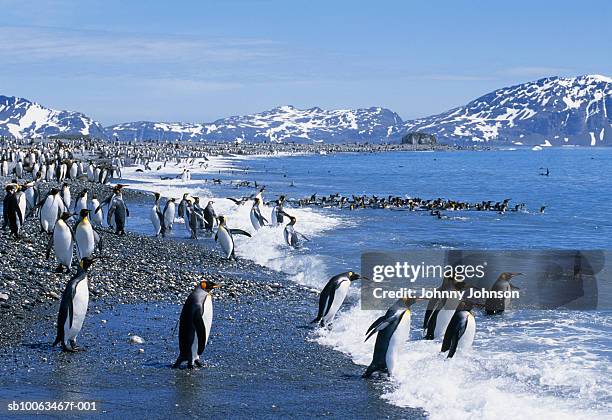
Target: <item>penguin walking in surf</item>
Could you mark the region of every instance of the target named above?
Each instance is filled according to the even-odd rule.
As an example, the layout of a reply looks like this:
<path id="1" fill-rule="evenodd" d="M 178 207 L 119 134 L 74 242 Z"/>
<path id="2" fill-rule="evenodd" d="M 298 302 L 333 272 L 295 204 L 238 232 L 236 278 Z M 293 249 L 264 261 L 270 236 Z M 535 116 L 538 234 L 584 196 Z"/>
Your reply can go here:
<path id="1" fill-rule="evenodd" d="M 250 212 L 250 220 L 252 225 L 255 230 L 259 230 L 263 226 L 268 224 L 267 220 L 261 213 L 260 205 L 262 204 L 261 191 L 260 191 L 255 198 L 255 200 Z"/>
<path id="2" fill-rule="evenodd" d="M 385 314 L 377 319 L 366 331 L 366 341 L 375 334 L 377 334 L 372 361 L 362 376 L 364 378 L 370 378 L 374 372 L 379 372 L 391 375 L 393 374 L 399 363 L 398 357 L 401 346 L 408 340 L 409 336 L 411 317 L 410 307 L 418 300 L 414 298 L 404 298 L 399 300 L 389 308 Z"/>
<path id="3" fill-rule="evenodd" d="M 186 300 L 182 309 L 179 321 L 179 355 L 172 367 L 178 369 L 183 362 L 187 362 L 189 369 L 193 369 L 195 365 L 199 367 L 203 367 L 200 358 L 206 347 L 209 338 L 212 325 L 213 312 L 212 297 L 211 293 L 214 288 L 218 288 L 220 285 L 210 281 L 201 281 L 195 288 Z"/>
<path id="4" fill-rule="evenodd" d="M 283 205 L 285 201 L 286 197 L 283 195 L 281 195 L 276 202 L 276 204 L 273 208 L 271 214 L 271 223 L 273 226 L 280 225 L 284 223 L 284 216 L 287 214 L 283 210 Z"/>
<path id="5" fill-rule="evenodd" d="M 223 216 L 220 216 L 217 218 L 218 222 L 218 227 L 217 231 L 215 235 L 215 241 L 219 243 L 224 254 L 227 259 L 236 259 L 235 254 L 235 245 L 233 235 L 243 235 L 248 237 L 252 237 L 249 233 L 240 229 L 231 229 L 227 227 L 227 217 Z"/>
<path id="6" fill-rule="evenodd" d="M 334 276 L 330 279 L 320 293 L 319 302 L 319 307 L 317 317 L 310 322 L 313 323 L 319 323 L 322 328 L 332 322 L 337 312 L 343 303 L 347 295 L 351 282 L 364 278 L 359 274 L 352 271 L 348 271 Z"/>
<path id="7" fill-rule="evenodd" d="M 521 290 L 511 283 L 511 279 L 522 274 L 523 273 L 506 272 L 502 272 L 490 289 L 491 291 L 502 292 L 509 294 L 512 290 Z M 511 297 L 503 298 L 498 298 L 488 297 L 485 302 L 485 311 L 487 315 L 502 314 L 511 304 Z"/>
<path id="8" fill-rule="evenodd" d="M 464 351 L 472 347 L 475 335 L 476 328 L 476 324 L 474 316 L 471 311 L 474 305 L 473 302 L 461 301 L 458 306 L 446 329 L 441 349 L 441 352 L 448 352 L 447 358 L 451 358 L 455 355 L 457 351 Z"/>
<path id="9" fill-rule="evenodd" d="M 459 297 L 449 297 L 447 298 L 439 299 L 428 316 L 426 329 L 424 338 L 430 340 L 443 338 L 447 327 L 460 301 Z M 458 291 L 464 289 L 466 286 L 465 282 L 455 280 L 453 277 L 449 279 L 446 279 L 441 287 L 449 291 Z"/>
<path id="10" fill-rule="evenodd" d="M 302 241 L 310 241 L 306 236 L 295 230 L 295 225 L 297 220 L 295 217 L 283 212 L 283 214 L 289 218 L 289 223 L 285 227 L 283 233 L 285 241 L 290 247 L 295 248 L 300 248 Z"/>
<path id="11" fill-rule="evenodd" d="M 53 234 L 49 241 L 46 252 L 46 259 L 50 258 L 51 249 L 55 250 L 54 251 L 59 265 L 54 272 L 58 273 L 63 273 L 66 267 L 66 272 L 70 272 L 73 257 L 74 241 L 74 234 L 67 222 L 71 215 L 67 212 L 63 212 L 59 219 L 54 226 Z"/>
<path id="12" fill-rule="evenodd" d="M 68 282 L 62 294 L 57 324 L 57 334 L 53 346 L 61 344 L 63 352 L 74 352 L 78 350 L 76 339 L 82 328 L 88 308 L 89 298 L 88 275 L 88 271 L 94 260 L 90 258 L 84 258 L 80 262 L 77 272 Z"/>

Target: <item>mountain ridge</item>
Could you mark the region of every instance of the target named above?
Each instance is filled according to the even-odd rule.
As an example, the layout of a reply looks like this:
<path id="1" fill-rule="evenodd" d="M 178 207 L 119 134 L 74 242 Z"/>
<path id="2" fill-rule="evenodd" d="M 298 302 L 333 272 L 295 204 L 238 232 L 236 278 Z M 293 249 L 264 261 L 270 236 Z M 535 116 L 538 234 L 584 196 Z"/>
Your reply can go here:
<path id="1" fill-rule="evenodd" d="M 80 112 L 53 110 L 23 98 L 0 96 L 0 135 L 16 137 L 45 137 L 63 135 L 80 135 L 103 139 L 172 141 L 177 140 L 207 141 L 292 142 L 312 143 L 383 142 L 397 142 L 408 132 L 419 131 L 434 135 L 443 143 L 468 143 L 560 146 L 565 145 L 612 146 L 612 78 L 601 75 L 585 75 L 569 78 L 553 76 L 494 90 L 463 105 L 436 115 L 405 121 L 396 112 L 383 107 L 325 110 L 319 107 L 300 109 L 290 105 L 279 106 L 269 110 L 247 115 L 235 115 L 208 123 L 140 121 L 116 124 L 106 127 Z"/>

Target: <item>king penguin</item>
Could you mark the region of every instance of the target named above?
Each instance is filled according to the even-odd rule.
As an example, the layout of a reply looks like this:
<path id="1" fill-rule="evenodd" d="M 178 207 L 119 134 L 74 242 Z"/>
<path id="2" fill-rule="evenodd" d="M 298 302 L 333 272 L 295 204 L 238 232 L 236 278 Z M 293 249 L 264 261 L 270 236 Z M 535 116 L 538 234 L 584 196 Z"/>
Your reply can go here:
<path id="1" fill-rule="evenodd" d="M 175 198 L 169 198 L 166 203 L 163 211 L 164 225 L 167 230 L 172 230 L 173 225 L 175 216 L 175 208 L 176 210 L 175 202 Z"/>
<path id="2" fill-rule="evenodd" d="M 76 343 L 76 339 L 82 328 L 83 324 L 88 308 L 89 297 L 88 278 L 88 270 L 94 260 L 90 258 L 86 258 L 81 260 L 76 274 L 68 282 L 62 294 L 57 324 L 57 335 L 53 345 L 61 344 L 63 351 L 74 352 L 78 350 Z"/>
<path id="3" fill-rule="evenodd" d="M 213 313 L 212 298 L 211 291 L 220 286 L 212 281 L 201 281 L 192 292 L 186 300 L 181 312 L 179 323 L 179 355 L 172 367 L 177 369 L 185 360 L 188 364 L 188 368 L 193 369 L 194 365 L 202 367 L 199 357 L 205 349 L 209 338 L 212 324 Z"/>
<path id="4" fill-rule="evenodd" d="M 380 372 L 392 375 L 398 364 L 399 348 L 408 340 L 410 327 L 411 317 L 410 307 L 417 301 L 413 298 L 404 298 L 399 300 L 387 310 L 385 314 L 377 319 L 368 329 L 366 333 L 366 341 L 376 333 L 377 334 L 372 361 L 363 375 L 364 378 L 369 378 L 375 372 Z"/>
<path id="5" fill-rule="evenodd" d="M 155 202 L 153 206 L 150 211 L 150 219 L 153 225 L 153 229 L 156 237 L 160 235 L 165 236 L 165 231 L 164 218 L 162 213 L 160 209 L 160 200 L 161 196 L 158 192 L 154 193 L 155 198 Z"/>
<path id="6" fill-rule="evenodd" d="M 235 246 L 233 236 L 234 234 L 238 234 L 250 237 L 252 236 L 249 233 L 239 229 L 229 229 L 226 224 L 227 220 L 226 216 L 220 216 L 217 218 L 218 222 L 218 227 L 217 231 L 215 235 L 215 239 L 220 245 L 227 259 L 235 259 Z"/>
<path id="7" fill-rule="evenodd" d="M 53 188 L 39 205 L 42 205 L 39 216 L 40 216 L 41 231 L 51 234 L 56 222 L 59 218 L 60 214 L 65 210 L 63 202 L 59 194 L 59 189 Z"/>
<path id="8" fill-rule="evenodd" d="M 89 220 L 89 211 L 86 209 L 82 209 L 80 213 L 80 219 L 75 228 L 75 237 L 77 252 L 79 260 L 86 258 L 91 258 L 97 244 L 98 246 L 100 242 L 100 237 L 93 227 Z"/>
<path id="9" fill-rule="evenodd" d="M 332 322 L 338 310 L 343 303 L 348 292 L 351 282 L 362 278 L 360 274 L 350 271 L 333 276 L 320 293 L 319 302 L 319 307 L 317 317 L 310 322 L 313 323 L 319 323 L 322 327 Z"/>
<path id="10" fill-rule="evenodd" d="M 255 201 L 251 209 L 250 214 L 250 220 L 252 225 L 255 230 L 257 230 L 264 226 L 268 223 L 267 219 L 261 214 L 260 204 L 262 203 L 261 194 L 260 192 L 255 198 Z"/>
<path id="11" fill-rule="evenodd" d="M 459 303 L 460 299 L 457 297 L 449 297 L 440 300 L 429 318 L 425 335 L 425 339 L 443 339 L 447 327 Z M 466 286 L 465 282 L 461 282 L 451 278 L 446 285 L 448 292 L 449 291 L 457 291 L 462 289 Z"/>
<path id="12" fill-rule="evenodd" d="M 441 352 L 448 352 L 447 358 L 452 358 L 455 354 L 457 350 L 466 350 L 472 347 L 476 329 L 476 324 L 474 316 L 471 312 L 473 304 L 469 302 L 461 301 L 458 306 L 446 329 L 441 349 Z"/>
<path id="13" fill-rule="evenodd" d="M 503 271 L 489 290 L 499 292 L 510 292 L 513 290 L 518 290 L 520 289 L 509 282 L 514 277 L 522 275 L 522 273 L 504 272 Z M 488 297 L 485 302 L 485 310 L 487 315 L 500 314 L 510 307 L 511 298 L 494 298 Z"/>
<path id="14" fill-rule="evenodd" d="M 49 259 L 51 250 L 53 247 L 59 265 L 55 271 L 58 273 L 64 273 L 64 266 L 69 273 L 72 262 L 74 243 L 74 235 L 71 228 L 67 223 L 68 219 L 72 216 L 67 212 L 63 212 L 59 219 L 55 225 L 52 236 L 47 247 L 46 259 Z"/>
<path id="15" fill-rule="evenodd" d="M 209 201 L 207 205 L 204 209 L 203 215 L 205 224 L 205 228 L 208 233 L 212 235 L 213 228 L 215 224 L 216 217 L 216 213 L 213 207 L 213 205 L 214 201 L 210 200 Z"/>

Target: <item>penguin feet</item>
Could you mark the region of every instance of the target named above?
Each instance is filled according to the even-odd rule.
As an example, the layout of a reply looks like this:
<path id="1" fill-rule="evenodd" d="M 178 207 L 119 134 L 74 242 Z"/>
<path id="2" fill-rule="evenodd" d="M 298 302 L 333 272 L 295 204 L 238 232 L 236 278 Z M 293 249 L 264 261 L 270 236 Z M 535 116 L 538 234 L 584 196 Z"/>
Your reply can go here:
<path id="1" fill-rule="evenodd" d="M 77 351 L 76 349 L 63 345 L 62 346 L 62 352 L 71 353 L 76 353 Z"/>
<path id="2" fill-rule="evenodd" d="M 200 360 L 195 360 L 194 362 L 197 367 L 201 368 L 205 367 L 201 362 Z"/>

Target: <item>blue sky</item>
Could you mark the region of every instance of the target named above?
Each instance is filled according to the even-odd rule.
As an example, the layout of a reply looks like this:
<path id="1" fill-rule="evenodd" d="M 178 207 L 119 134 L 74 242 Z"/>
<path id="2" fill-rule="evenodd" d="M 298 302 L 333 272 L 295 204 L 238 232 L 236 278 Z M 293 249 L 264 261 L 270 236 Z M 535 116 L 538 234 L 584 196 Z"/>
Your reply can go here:
<path id="1" fill-rule="evenodd" d="M 407 119 L 438 113 L 464 103 L 494 89 L 551 75 L 612 74 L 612 1 L 445 1 L 276 1 L 254 0 L 196 1 L 124 1 L 0 0 L 0 94 L 25 97 L 51 107 L 82 111 L 105 124 L 138 120 L 209 121 L 226 116 L 256 112 L 284 104 L 300 107 L 347 108 L 385 106 Z"/>

